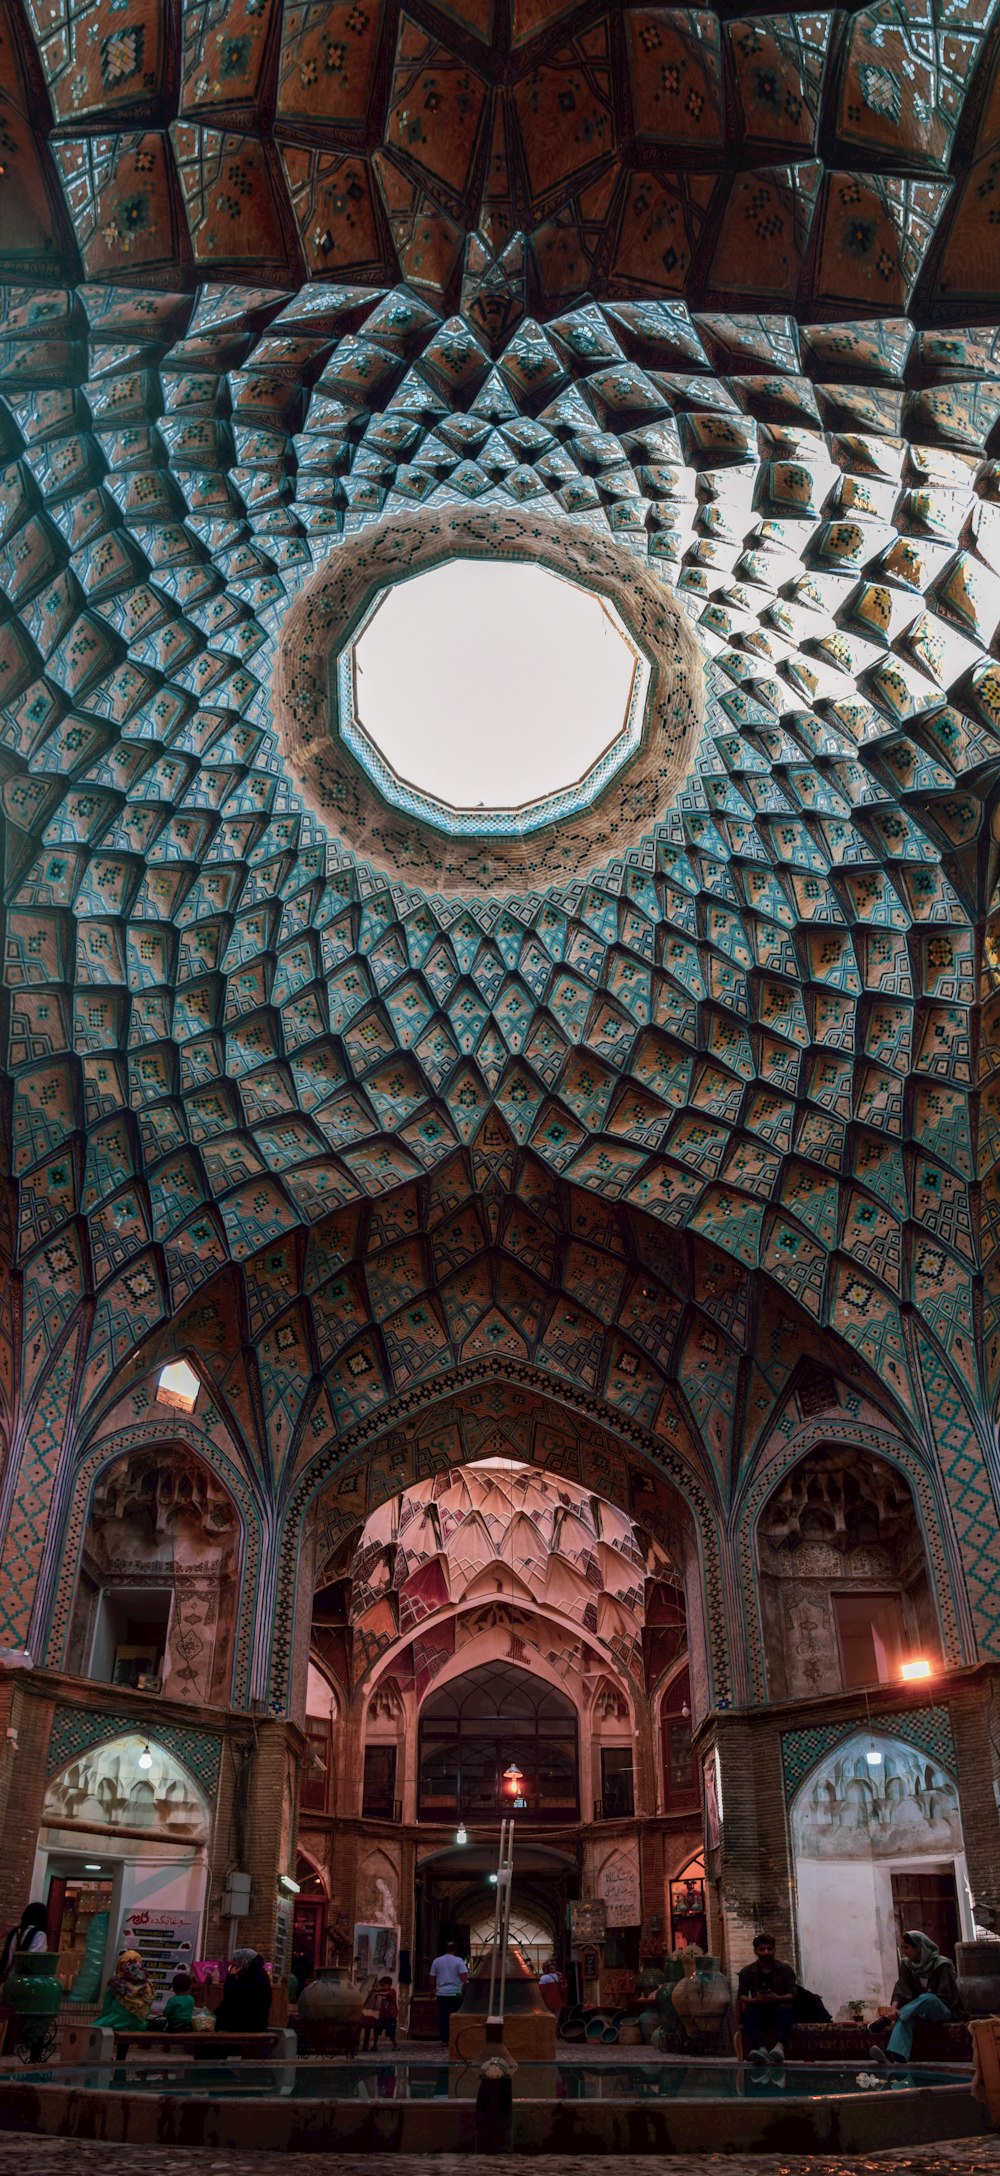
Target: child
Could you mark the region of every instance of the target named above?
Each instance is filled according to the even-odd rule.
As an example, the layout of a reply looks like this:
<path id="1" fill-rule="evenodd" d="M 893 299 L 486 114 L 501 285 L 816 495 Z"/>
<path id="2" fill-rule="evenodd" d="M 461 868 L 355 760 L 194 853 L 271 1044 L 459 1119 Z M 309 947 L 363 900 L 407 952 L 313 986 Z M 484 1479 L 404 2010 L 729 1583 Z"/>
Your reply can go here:
<path id="1" fill-rule="evenodd" d="M 398 2012 L 398 2000 L 391 1977 L 383 1976 L 378 1981 L 375 1992 L 377 1999 L 377 2022 L 373 2037 L 373 2044 L 376 2049 L 383 2030 L 387 2035 L 391 2046 L 395 2048 Z"/>
<path id="2" fill-rule="evenodd" d="M 165 2028 L 171 2032 L 189 2032 L 193 2030 L 194 2000 L 191 1975 L 180 1969 L 174 1976 L 171 1984 L 172 1992 L 164 2007 L 163 2018 Z"/>

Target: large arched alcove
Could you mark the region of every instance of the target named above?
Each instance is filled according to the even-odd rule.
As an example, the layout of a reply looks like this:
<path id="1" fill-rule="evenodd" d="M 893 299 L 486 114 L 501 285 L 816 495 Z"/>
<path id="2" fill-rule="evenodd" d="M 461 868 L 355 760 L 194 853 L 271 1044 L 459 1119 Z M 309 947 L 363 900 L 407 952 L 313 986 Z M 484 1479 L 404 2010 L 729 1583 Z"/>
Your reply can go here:
<path id="1" fill-rule="evenodd" d="M 612 1413 L 535 1373 L 529 1376 L 509 1363 L 495 1362 L 459 1370 L 443 1392 L 437 1385 L 400 1407 L 396 1423 L 383 1438 L 368 1426 L 342 1444 L 343 1460 L 324 1487 L 313 1477 L 314 1502 L 305 1500 L 297 1529 L 289 1522 L 282 1547 L 276 1663 L 287 1653 L 293 1625 L 296 1629 L 296 1698 L 304 1693 L 301 1608 L 309 1577 L 322 1582 L 330 1565 L 344 1578 L 367 1519 L 415 1485 L 437 1475 L 443 1486 L 450 1471 L 494 1457 L 557 1482 L 563 1475 L 571 1490 L 622 1511 L 651 1536 L 672 1564 L 687 1620 L 696 1697 L 702 1712 L 728 1671 L 717 1526 L 707 1494 L 666 1447 L 633 1426 L 622 1426 Z M 695 1509 L 684 1497 L 688 1487 Z"/>
<path id="2" fill-rule="evenodd" d="M 930 1672 L 940 1663 L 941 1637 L 924 1540 L 908 1480 L 898 1467 L 857 1444 L 818 1445 L 787 1470 L 766 1501 L 756 1528 L 768 1689 L 772 1699 L 793 1700 L 899 1681 L 903 1665 L 920 1656 Z"/>
<path id="3" fill-rule="evenodd" d="M 126 1686 L 204 1704 L 226 1704 L 232 1675 L 238 1594 L 240 1523 L 232 1500 L 216 1472 L 184 1446 L 167 1442 L 155 1449 L 135 1450 L 103 1466 L 91 1493 L 79 1564 L 67 1656 L 70 1671 L 113 1686 Z"/>
<path id="4" fill-rule="evenodd" d="M 920 1743 L 907 1735 L 905 1718 L 877 1717 L 871 1729 L 842 1727 L 800 1783 L 789 1807 L 801 1976 L 806 1984 L 820 1989 L 833 2016 L 848 2002 L 887 2003 L 896 1977 L 899 1936 L 909 1927 L 920 1927 L 953 1958 L 956 1939 L 972 1937 L 972 1916 L 956 1777 L 929 1738 L 929 1719 L 941 1735 L 939 1718 L 921 1717 Z"/>

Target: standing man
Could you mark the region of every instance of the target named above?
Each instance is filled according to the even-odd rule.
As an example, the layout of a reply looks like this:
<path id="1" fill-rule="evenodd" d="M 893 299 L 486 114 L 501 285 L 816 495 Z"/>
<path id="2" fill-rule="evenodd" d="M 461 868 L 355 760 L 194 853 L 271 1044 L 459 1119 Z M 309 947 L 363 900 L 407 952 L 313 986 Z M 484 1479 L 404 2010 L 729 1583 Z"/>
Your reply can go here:
<path id="1" fill-rule="evenodd" d="M 447 2048 L 449 2042 L 450 2021 L 452 2013 L 460 2004 L 468 1972 L 465 1963 L 456 1953 L 454 1943 L 448 1943 L 441 1954 L 431 1963 L 430 1972 L 437 1999 L 439 2030 L 439 2037 Z"/>
<path id="2" fill-rule="evenodd" d="M 774 1938 L 760 1933 L 753 1942 L 755 1961 L 741 1970 L 738 1983 L 738 2008 L 745 2049 L 749 2048 L 750 2060 L 783 2061 L 786 2041 L 790 2038 L 793 2021 L 793 1997 L 796 1983 L 793 1967 L 777 1960 Z"/>

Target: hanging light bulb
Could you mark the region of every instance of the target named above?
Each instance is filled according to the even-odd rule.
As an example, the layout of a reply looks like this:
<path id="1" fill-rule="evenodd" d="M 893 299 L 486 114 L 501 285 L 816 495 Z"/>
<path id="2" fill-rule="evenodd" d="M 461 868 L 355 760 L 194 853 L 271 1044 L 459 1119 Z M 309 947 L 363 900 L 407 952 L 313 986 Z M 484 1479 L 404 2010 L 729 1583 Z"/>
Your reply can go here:
<path id="1" fill-rule="evenodd" d="M 456 1834 L 455 1841 L 457 1846 L 465 1846 L 468 1841 L 468 1836 L 464 1823 L 460 1823 L 459 1827 Z"/>
<path id="2" fill-rule="evenodd" d="M 882 1765 L 882 1754 L 872 1739 L 866 1751 L 866 1759 L 869 1766 L 874 1767 Z"/>
<path id="3" fill-rule="evenodd" d="M 145 1743 L 138 1759 L 137 1764 L 140 1770 L 148 1770 L 153 1766 L 153 1758 L 148 1743 Z"/>

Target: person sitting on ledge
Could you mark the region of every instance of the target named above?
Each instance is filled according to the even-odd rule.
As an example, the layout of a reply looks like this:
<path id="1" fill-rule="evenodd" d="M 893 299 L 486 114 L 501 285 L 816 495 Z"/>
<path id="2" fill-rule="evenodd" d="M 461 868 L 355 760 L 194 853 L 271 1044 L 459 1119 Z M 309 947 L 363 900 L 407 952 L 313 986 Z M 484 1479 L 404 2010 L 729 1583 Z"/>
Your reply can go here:
<path id="1" fill-rule="evenodd" d="M 899 1975 L 892 1994 L 892 2008 L 888 2015 L 894 2020 L 888 2041 L 887 2054 L 890 2061 L 904 2064 L 911 2056 L 915 2025 L 919 2020 L 944 2024 L 964 2015 L 954 1965 L 942 1955 L 930 1937 L 918 1930 L 908 1930 L 901 1939 Z"/>
<path id="2" fill-rule="evenodd" d="M 215 2028 L 217 2032 L 250 2034 L 267 2032 L 272 1996 L 271 1981 L 263 1959 L 256 1950 L 241 1947 L 234 1952 L 219 2007 L 215 2014 Z"/>
<path id="3" fill-rule="evenodd" d="M 749 2044 L 750 2060 L 779 2063 L 784 2060 L 785 2044 L 790 2037 L 793 2021 L 793 1999 L 796 1983 L 793 1967 L 776 1959 L 776 1946 L 773 1936 L 761 1933 L 754 1940 L 755 1961 L 740 1970 L 738 1985 L 738 2019 L 745 2047 Z"/>
<path id="4" fill-rule="evenodd" d="M 174 1974 L 171 1984 L 171 1993 L 163 2010 L 163 2023 L 168 2032 L 188 2032 L 193 2031 L 194 2001 L 192 1976 L 186 1971 L 180 1969 Z"/>
<path id="5" fill-rule="evenodd" d="M 95 2028 L 108 2026 L 121 2033 L 145 2029 L 154 1993 L 141 1955 L 136 1949 L 126 1948 L 120 1952 L 114 1973 L 108 1983 L 100 2010 L 94 2021 Z"/>

